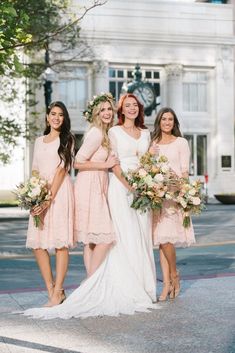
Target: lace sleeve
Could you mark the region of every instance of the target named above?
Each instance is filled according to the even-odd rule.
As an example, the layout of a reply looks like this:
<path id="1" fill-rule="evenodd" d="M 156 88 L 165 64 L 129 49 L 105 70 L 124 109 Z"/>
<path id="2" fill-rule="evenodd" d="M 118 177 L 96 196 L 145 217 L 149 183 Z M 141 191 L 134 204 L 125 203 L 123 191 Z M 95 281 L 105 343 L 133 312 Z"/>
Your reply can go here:
<path id="1" fill-rule="evenodd" d="M 82 145 L 78 151 L 75 157 L 75 161 L 78 163 L 83 163 L 91 159 L 92 155 L 96 152 L 101 145 L 102 141 L 102 132 L 97 128 L 94 127 L 90 130 L 89 130 L 86 136 Z"/>
<path id="2" fill-rule="evenodd" d="M 181 173 L 189 172 L 189 165 L 190 155 L 190 151 L 188 143 L 186 139 L 182 138 L 181 142 L 180 151 L 180 165 Z"/>

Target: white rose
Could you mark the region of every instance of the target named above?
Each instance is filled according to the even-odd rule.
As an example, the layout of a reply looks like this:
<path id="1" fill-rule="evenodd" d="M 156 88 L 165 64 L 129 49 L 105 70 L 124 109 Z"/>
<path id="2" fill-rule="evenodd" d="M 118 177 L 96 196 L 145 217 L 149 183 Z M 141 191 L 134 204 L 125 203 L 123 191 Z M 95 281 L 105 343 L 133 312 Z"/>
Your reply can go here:
<path id="1" fill-rule="evenodd" d="M 157 191 L 159 192 L 157 193 L 160 198 L 162 198 L 165 194 L 165 193 L 162 189 L 161 191 Z"/>
<path id="2" fill-rule="evenodd" d="M 148 174 L 147 173 L 142 167 L 139 171 L 139 175 L 140 177 L 144 177 Z"/>
<path id="3" fill-rule="evenodd" d="M 154 180 L 156 180 L 158 182 L 162 182 L 164 179 L 163 175 L 161 174 L 157 174 L 154 176 Z"/>
<path id="4" fill-rule="evenodd" d="M 41 188 L 38 186 L 37 186 L 31 190 L 31 193 L 29 193 L 29 196 L 35 197 L 40 195 L 41 191 Z"/>
<path id="5" fill-rule="evenodd" d="M 200 205 L 201 201 L 199 197 L 193 197 L 192 199 L 193 205 Z"/>
<path id="6" fill-rule="evenodd" d="M 145 183 L 150 187 L 152 187 L 154 184 L 151 176 L 149 174 L 148 176 L 144 178 Z"/>

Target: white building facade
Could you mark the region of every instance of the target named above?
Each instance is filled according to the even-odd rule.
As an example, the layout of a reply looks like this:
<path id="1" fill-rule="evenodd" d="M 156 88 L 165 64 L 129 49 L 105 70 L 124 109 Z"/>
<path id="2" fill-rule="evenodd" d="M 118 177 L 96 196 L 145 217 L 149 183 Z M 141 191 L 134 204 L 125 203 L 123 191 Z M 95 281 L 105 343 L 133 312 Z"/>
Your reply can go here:
<path id="1" fill-rule="evenodd" d="M 60 71 L 53 85 L 53 100 L 63 100 L 71 115 L 73 131 L 78 135 L 82 135 L 86 127 L 82 114 L 88 99 L 103 91 L 111 91 L 118 101 L 123 84 L 133 80 L 133 73 L 136 63 L 140 65 L 143 79 L 153 84 L 157 97 L 157 107 L 151 116 L 146 117 L 146 123 L 151 130 L 158 109 L 165 106 L 173 108 L 178 116 L 184 136 L 188 139 L 191 149 L 190 174 L 194 177 L 200 177 L 203 181 L 208 174 L 208 186 L 209 196 L 219 193 L 228 193 L 235 192 L 235 160 L 234 129 L 235 125 L 234 102 L 235 93 L 234 88 L 234 5 L 190 1 L 146 0 L 108 0 L 106 4 L 95 8 L 86 15 L 81 23 L 81 37 L 85 39 L 93 51 L 92 57 L 85 57 L 81 60 L 68 62 L 66 70 Z M 85 0 L 79 2 L 79 6 L 88 5 L 89 1 Z M 43 106 L 43 92 L 38 92 L 40 98 Z M 79 1 L 74 0 L 74 11 Z M 28 174 L 30 167 L 30 162 L 26 168 Z"/>

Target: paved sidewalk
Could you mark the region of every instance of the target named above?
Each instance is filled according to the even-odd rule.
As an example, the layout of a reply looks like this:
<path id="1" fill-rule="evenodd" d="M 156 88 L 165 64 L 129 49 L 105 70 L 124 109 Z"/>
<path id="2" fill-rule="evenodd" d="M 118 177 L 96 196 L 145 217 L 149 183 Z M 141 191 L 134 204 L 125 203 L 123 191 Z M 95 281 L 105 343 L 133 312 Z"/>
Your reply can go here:
<path id="1" fill-rule="evenodd" d="M 179 251 L 179 264 L 185 274 L 182 281 L 182 290 L 180 296 L 173 301 L 159 304 L 162 310 L 156 310 L 149 313 L 138 313 L 132 316 L 90 318 L 86 319 L 56 320 L 46 321 L 29 319 L 20 315 L 13 315 L 12 312 L 42 305 L 46 300 L 46 292 L 40 287 L 25 290 L 21 289 L 17 290 L 13 285 L 11 290 L 2 291 L 0 295 L 0 353 L 35 353 L 39 352 L 68 353 L 76 352 L 85 353 L 235 353 L 235 255 L 233 251 L 235 238 L 234 233 L 235 225 L 234 220 L 234 207 L 219 210 L 215 208 L 208 209 L 208 214 L 202 214 L 197 225 L 198 247 Z M 28 215 L 21 213 L 19 209 L 13 208 L 4 211 L 0 210 L 0 220 L 7 229 L 7 222 L 14 222 L 18 227 L 20 220 Z M 194 261 L 200 262 L 198 276 L 193 276 L 192 270 L 195 266 Z M 220 213 L 223 221 L 211 231 L 212 223 L 217 221 Z M 20 263 L 21 254 L 11 263 L 15 266 Z M 81 280 L 83 273 L 80 269 L 77 281 Z M 19 274 L 18 278 L 19 284 L 22 280 Z M 25 276 L 26 272 L 21 272 L 21 276 Z M 71 293 L 72 289 L 68 289 L 67 294 Z M 228 233 L 222 234 L 221 229 Z M 26 256 L 24 261 L 30 261 Z M 159 282 L 158 293 L 161 290 Z M 211 226 L 207 220 L 211 219 Z M 202 224 L 207 221 L 206 227 Z M 72 258 L 77 258 L 75 253 Z M 12 238 L 16 237 L 16 233 Z M 214 241 L 215 245 L 211 245 Z"/>
<path id="2" fill-rule="evenodd" d="M 0 353 L 14 353 L 59 352 L 69 353 L 73 352 L 90 353 L 228 353 L 235 353 L 235 277 L 229 277 L 188 281 L 183 281 L 182 291 L 180 296 L 173 301 L 160 304 L 162 310 L 156 310 L 149 313 L 139 313 L 133 316 L 107 317 L 96 318 L 46 321 L 29 319 L 19 315 L 12 315 L 11 312 L 42 304 L 46 301 L 46 295 L 44 291 L 34 292 L 4 294 L 0 295 Z"/>

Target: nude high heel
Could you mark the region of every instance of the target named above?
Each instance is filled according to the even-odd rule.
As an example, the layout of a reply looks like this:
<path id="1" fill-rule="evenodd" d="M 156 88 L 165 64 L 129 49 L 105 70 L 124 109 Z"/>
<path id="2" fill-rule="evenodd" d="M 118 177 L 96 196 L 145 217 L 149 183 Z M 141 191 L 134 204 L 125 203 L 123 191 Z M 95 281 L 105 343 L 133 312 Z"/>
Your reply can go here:
<path id="1" fill-rule="evenodd" d="M 48 288 L 48 295 L 49 299 L 46 304 L 43 305 L 43 307 L 47 307 L 51 305 L 49 305 L 50 303 L 51 297 L 53 296 L 54 288 L 54 283 L 51 283 L 49 287 Z M 51 291 L 51 295 L 50 293 Z"/>
<path id="2" fill-rule="evenodd" d="M 172 279 L 172 289 L 170 295 L 170 299 L 174 299 L 175 298 L 179 295 L 180 291 L 180 275 L 179 270 L 177 270 L 177 274 Z"/>
<path id="3" fill-rule="evenodd" d="M 168 282 L 163 282 L 163 287 L 161 295 L 158 297 L 158 301 L 161 302 L 162 302 L 166 301 L 172 290 L 172 286 L 170 281 Z"/>
<path id="4" fill-rule="evenodd" d="M 61 289 L 55 289 L 54 292 L 61 292 L 60 294 L 60 298 L 58 302 L 53 301 L 52 298 L 49 300 L 47 307 L 51 307 L 62 304 L 65 300 L 66 298 L 65 292 L 63 288 L 59 288 Z"/>

